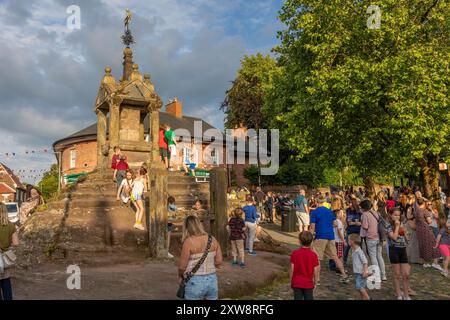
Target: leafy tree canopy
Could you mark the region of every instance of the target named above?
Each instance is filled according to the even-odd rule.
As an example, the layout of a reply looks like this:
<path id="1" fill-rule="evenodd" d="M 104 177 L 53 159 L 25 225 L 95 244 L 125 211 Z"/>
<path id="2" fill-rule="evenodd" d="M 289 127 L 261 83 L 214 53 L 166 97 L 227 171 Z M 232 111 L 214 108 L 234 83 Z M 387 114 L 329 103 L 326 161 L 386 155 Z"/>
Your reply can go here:
<path id="1" fill-rule="evenodd" d="M 281 43 L 275 50 L 279 55 L 279 62 L 282 72 L 276 74 L 265 100 L 265 110 L 274 121 L 271 126 L 281 128 L 287 144 L 298 152 L 299 157 L 310 156 L 340 168 L 350 165 L 357 168 L 363 176 L 400 174 L 420 168 L 436 183 L 438 158 L 449 154 L 450 114 L 448 110 L 448 74 L 449 48 L 448 44 L 450 4 L 444 1 L 395 0 L 365 1 L 312 0 L 286 0 L 280 14 L 280 19 L 287 27 L 279 33 Z M 381 8 L 381 25 L 379 29 L 368 29 L 367 22 L 369 15 L 365 12 L 372 3 Z"/>
<path id="2" fill-rule="evenodd" d="M 226 113 L 225 127 L 231 129 L 242 126 L 256 129 L 267 128 L 267 120 L 264 113 L 261 110 L 264 103 L 264 97 L 265 93 L 272 84 L 272 80 L 275 74 L 279 72 L 276 60 L 268 55 L 264 56 L 258 52 L 258 54 L 244 57 L 241 61 L 241 68 L 238 70 L 236 78 L 232 83 L 231 87 L 226 93 L 226 97 L 220 108 Z"/>

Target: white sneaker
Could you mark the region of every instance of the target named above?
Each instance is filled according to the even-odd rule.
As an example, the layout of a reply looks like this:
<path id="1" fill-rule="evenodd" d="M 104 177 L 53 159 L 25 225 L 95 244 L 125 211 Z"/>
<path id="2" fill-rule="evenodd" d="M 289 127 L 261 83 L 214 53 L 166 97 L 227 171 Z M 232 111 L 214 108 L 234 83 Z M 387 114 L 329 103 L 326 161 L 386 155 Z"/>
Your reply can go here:
<path id="1" fill-rule="evenodd" d="M 174 257 L 169 251 L 168 253 L 168 257 L 169 259 L 173 259 Z"/>
<path id="2" fill-rule="evenodd" d="M 137 226 L 137 229 L 144 231 L 145 231 L 145 227 L 141 224 L 137 224 L 136 228 Z"/>
<path id="3" fill-rule="evenodd" d="M 424 266 L 422 267 L 427 268 L 429 268 L 433 265 L 429 264 L 426 263 L 422 265 Z"/>
<path id="4" fill-rule="evenodd" d="M 411 297 L 407 296 L 408 297 L 404 297 L 403 300 L 412 300 Z"/>
<path id="5" fill-rule="evenodd" d="M 402 297 L 401 295 L 397 297 L 397 300 L 403 300 L 403 295 Z"/>
<path id="6" fill-rule="evenodd" d="M 140 230 L 144 231 L 145 229 L 143 225 L 139 223 L 135 223 L 134 228 Z"/>
<path id="7" fill-rule="evenodd" d="M 446 272 L 447 271 L 442 271 L 441 273 L 443 276 L 448 278 L 449 276 L 449 272 L 448 271 Z"/>
<path id="8" fill-rule="evenodd" d="M 260 242 L 260 241 L 257 237 L 256 239 L 255 237 L 254 242 Z"/>
<path id="9" fill-rule="evenodd" d="M 431 266 L 435 269 L 442 272 L 443 270 L 443 268 L 438 264 L 434 264 L 434 262 Z"/>

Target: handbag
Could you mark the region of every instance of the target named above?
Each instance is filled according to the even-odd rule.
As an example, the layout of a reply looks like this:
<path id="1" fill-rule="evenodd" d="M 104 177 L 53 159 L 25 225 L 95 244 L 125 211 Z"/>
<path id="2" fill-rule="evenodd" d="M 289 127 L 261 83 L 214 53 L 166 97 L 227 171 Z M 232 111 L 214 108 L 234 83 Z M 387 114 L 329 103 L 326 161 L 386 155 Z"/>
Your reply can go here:
<path id="1" fill-rule="evenodd" d="M 0 249 L 0 273 L 2 273 L 6 270 L 5 269 L 13 267 L 16 263 L 17 258 L 13 251 L 11 250 L 10 250 L 3 252 Z"/>
<path id="2" fill-rule="evenodd" d="M 207 245 L 203 254 L 199 261 L 197 263 L 189 273 L 182 280 L 179 286 L 176 296 L 181 299 L 185 299 L 185 289 L 187 284 L 192 277 L 198 270 L 205 260 L 208 255 L 212 242 L 212 237 L 213 236 L 209 235 Z"/>

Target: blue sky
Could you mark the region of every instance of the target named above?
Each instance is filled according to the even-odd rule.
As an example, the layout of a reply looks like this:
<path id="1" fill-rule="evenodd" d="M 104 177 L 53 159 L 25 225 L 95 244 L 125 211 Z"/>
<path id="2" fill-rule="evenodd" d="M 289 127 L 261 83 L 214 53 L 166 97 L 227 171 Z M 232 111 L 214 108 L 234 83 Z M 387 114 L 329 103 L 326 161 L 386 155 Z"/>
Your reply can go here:
<path id="1" fill-rule="evenodd" d="M 218 109 L 244 55 L 258 52 L 269 53 L 272 47 L 277 44 L 276 32 L 283 27 L 276 19 L 282 4 L 282 0 L 145 0 L 122 1 L 117 0 L 1 0 L 0 5 L 0 68 L 2 72 L 0 79 L 0 134 L 3 138 L 0 147 L 0 160 L 16 171 L 26 169 L 38 170 L 47 168 L 56 161 L 52 155 L 38 154 L 25 155 L 26 150 L 50 149 L 53 142 L 77 131 L 95 122 L 93 107 L 100 80 L 104 73 L 105 66 L 111 66 L 115 77 L 120 78 L 123 47 L 119 39 L 123 29 L 122 21 L 126 7 L 134 13 L 131 27 L 137 42 L 133 45 L 134 59 L 142 73 L 150 72 L 157 91 L 165 102 L 177 95 L 184 104 L 184 114 L 200 117 L 219 128 L 223 129 L 223 115 Z M 81 12 L 81 29 L 72 31 L 67 28 L 66 21 L 69 14 L 65 11 L 69 5 L 79 5 Z M 13 152 L 20 155 L 13 158 L 4 156 Z"/>

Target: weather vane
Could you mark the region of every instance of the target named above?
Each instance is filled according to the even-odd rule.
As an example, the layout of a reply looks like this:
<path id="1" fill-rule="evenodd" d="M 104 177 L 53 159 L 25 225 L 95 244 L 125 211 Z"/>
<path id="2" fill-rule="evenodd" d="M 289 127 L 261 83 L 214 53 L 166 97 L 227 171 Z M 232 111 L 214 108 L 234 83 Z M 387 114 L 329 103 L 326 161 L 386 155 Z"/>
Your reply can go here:
<path id="1" fill-rule="evenodd" d="M 130 29 L 129 30 L 129 25 L 131 21 L 132 17 L 132 14 L 130 10 L 128 9 L 126 9 L 126 14 L 124 20 L 124 25 L 125 29 L 124 33 L 121 37 L 123 44 L 129 47 L 130 45 L 135 43 L 133 36 Z"/>

